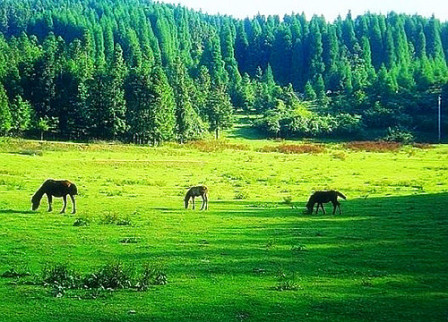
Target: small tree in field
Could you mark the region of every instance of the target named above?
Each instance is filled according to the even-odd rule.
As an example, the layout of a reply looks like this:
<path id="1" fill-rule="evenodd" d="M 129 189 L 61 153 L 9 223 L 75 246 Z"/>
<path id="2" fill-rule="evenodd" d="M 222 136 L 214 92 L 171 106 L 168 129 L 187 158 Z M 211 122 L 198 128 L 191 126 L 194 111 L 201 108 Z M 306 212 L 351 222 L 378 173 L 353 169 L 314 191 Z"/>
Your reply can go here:
<path id="1" fill-rule="evenodd" d="M 222 87 L 216 86 L 218 87 L 212 88 L 207 99 L 206 106 L 207 114 L 210 126 L 210 130 L 215 132 L 215 138 L 218 139 L 219 137 L 219 131 L 223 129 L 230 128 L 233 123 L 233 108 L 231 104 L 228 96 Z"/>
<path id="2" fill-rule="evenodd" d="M 36 122 L 34 126 L 34 128 L 40 132 L 40 137 L 41 141 L 43 141 L 45 132 L 47 132 L 57 127 L 57 118 L 51 117 L 53 118 L 46 117 L 42 118 L 41 116 Z"/>
<path id="3" fill-rule="evenodd" d="M 12 129 L 16 134 L 20 134 L 20 133 L 29 129 L 31 121 L 31 115 L 32 109 L 30 103 L 27 101 L 22 99 L 21 95 L 17 95 L 13 101 L 10 106 L 12 121 Z"/>
<path id="4" fill-rule="evenodd" d="M 37 122 L 36 127 L 40 132 L 40 138 L 42 142 L 44 138 L 44 133 L 50 129 L 49 122 L 50 121 L 46 118 L 39 118 L 39 119 Z"/>

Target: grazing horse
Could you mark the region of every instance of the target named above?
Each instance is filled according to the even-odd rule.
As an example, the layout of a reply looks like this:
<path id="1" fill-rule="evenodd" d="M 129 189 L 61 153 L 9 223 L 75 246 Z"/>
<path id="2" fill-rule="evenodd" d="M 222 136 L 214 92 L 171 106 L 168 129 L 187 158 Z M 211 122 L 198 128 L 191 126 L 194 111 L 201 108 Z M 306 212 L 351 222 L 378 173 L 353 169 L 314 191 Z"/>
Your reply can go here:
<path id="1" fill-rule="evenodd" d="M 206 211 L 208 208 L 208 195 L 207 197 L 208 192 L 208 188 L 204 185 L 198 185 L 200 186 L 195 186 L 190 188 L 186 194 L 184 200 L 185 204 L 185 208 L 188 209 L 189 201 L 191 198 L 192 200 L 192 208 L 195 209 L 195 197 L 201 196 L 203 201 L 202 204 L 201 210 L 205 209 Z"/>
<path id="2" fill-rule="evenodd" d="M 306 206 L 308 210 L 309 214 L 313 212 L 314 206 L 317 203 L 316 215 L 318 212 L 320 206 L 322 209 L 324 214 L 326 213 L 323 204 L 324 203 L 332 202 L 333 206 L 333 215 L 335 214 L 336 210 L 336 208 L 339 208 L 339 214 L 341 214 L 341 209 L 340 204 L 337 200 L 338 196 L 346 200 L 346 196 L 339 192 L 337 191 L 331 190 L 329 191 L 317 191 L 311 195 L 308 202 Z"/>
<path id="3" fill-rule="evenodd" d="M 75 184 L 67 180 L 59 180 L 47 179 L 42 185 L 33 196 L 31 200 L 32 204 L 32 210 L 37 210 L 40 204 L 40 202 L 44 194 L 47 194 L 48 202 L 48 211 L 52 211 L 52 197 L 62 197 L 64 202 L 63 207 L 60 213 L 64 213 L 66 208 L 67 200 L 67 195 L 69 195 L 72 201 L 73 206 L 72 213 L 76 213 L 76 208 L 74 196 L 78 194 L 77 188 Z"/>

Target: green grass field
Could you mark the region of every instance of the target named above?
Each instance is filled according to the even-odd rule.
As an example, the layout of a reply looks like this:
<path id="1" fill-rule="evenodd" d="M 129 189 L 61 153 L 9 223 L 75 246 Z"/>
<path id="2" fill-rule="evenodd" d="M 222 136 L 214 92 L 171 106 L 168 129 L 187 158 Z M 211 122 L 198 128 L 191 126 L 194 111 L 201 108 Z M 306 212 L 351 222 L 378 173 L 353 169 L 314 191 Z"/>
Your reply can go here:
<path id="1" fill-rule="evenodd" d="M 397 151 L 383 152 L 352 151 L 339 144 L 326 144 L 322 153 L 287 154 L 260 151 L 282 143 L 252 139 L 233 138 L 216 146 L 209 142 L 182 146 L 171 144 L 156 148 L 102 144 L 72 144 L 11 140 L 0 140 L 0 274 L 9 270 L 30 272 L 31 276 L 19 278 L 0 277 L 0 320 L 78 321 L 175 320 L 239 321 L 268 320 L 353 320 L 447 321 L 448 315 L 448 145 L 442 145 L 427 149 L 406 146 Z M 112 262 L 139 267 L 145 263 L 161 269 L 167 276 L 168 284 L 151 286 L 146 292 L 129 289 L 104 291 L 96 298 L 82 298 L 77 290 L 68 291 L 61 297 L 53 297 L 51 289 L 38 282 L 44 268 L 59 263 L 84 274 Z M 30 212 L 32 195 L 46 178 L 70 179 L 77 184 L 79 191 L 77 199 L 78 213 L 72 216 L 70 201 L 67 214 L 59 214 L 62 199 L 54 199 L 52 214 L 46 212 L 47 203 L 45 197 L 38 212 Z M 327 214 L 311 215 L 304 213 L 304 205 L 313 189 L 339 189 L 349 198 L 342 202 L 342 215 L 331 216 L 331 207 L 327 204 Z M 205 183 L 210 189 L 210 211 L 183 210 L 183 197 L 188 186 Z M 77 227 L 72 224 L 79 218 L 89 221 L 90 225 Z M 116 225 L 109 218 L 127 221 L 131 225 Z"/>

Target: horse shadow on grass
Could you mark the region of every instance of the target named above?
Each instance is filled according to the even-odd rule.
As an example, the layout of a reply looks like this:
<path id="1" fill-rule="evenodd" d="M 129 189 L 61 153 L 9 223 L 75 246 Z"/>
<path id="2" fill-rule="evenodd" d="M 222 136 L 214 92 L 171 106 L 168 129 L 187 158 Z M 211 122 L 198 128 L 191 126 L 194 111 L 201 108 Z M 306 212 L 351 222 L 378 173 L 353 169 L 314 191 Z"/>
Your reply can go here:
<path id="1" fill-rule="evenodd" d="M 23 210 L 5 209 L 0 209 L 0 214 L 34 214 L 37 212 L 30 210 Z"/>
<path id="2" fill-rule="evenodd" d="M 377 275 L 409 274 L 424 278 L 426 273 L 448 275 L 440 270 L 440 263 L 448 263 L 442 256 L 448 251 L 448 245 L 443 237 L 448 233 L 448 220 L 444 214 L 448 205 L 448 193 L 431 194 L 390 197 L 360 198 L 343 201 L 343 214 L 331 215 L 331 207 L 327 206 L 327 214 L 309 215 L 280 204 L 278 208 L 250 208 L 251 202 L 220 201 L 215 203 L 224 206 L 238 204 L 235 210 L 220 206 L 218 210 L 207 212 L 211 216 L 220 216 L 224 218 L 241 217 L 231 224 L 219 224 L 200 234 L 196 234 L 192 231 L 179 235 L 176 248 L 168 249 L 154 249 L 149 253 L 133 254 L 129 257 L 146 258 L 151 257 L 155 260 L 181 262 L 183 265 L 174 265 L 171 269 L 180 274 L 228 274 L 257 275 L 252 272 L 260 269 L 272 277 L 280 268 L 286 271 L 297 272 L 304 277 L 349 278 L 354 275 L 372 279 Z M 428 262 L 433 262 L 434 266 L 428 267 Z"/>

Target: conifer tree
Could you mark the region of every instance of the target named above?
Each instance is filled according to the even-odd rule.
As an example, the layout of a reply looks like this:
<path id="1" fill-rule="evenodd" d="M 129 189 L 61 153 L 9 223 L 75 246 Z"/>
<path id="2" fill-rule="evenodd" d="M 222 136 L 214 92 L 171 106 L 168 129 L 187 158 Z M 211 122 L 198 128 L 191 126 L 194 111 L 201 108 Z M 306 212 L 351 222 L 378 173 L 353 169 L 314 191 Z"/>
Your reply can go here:
<path id="1" fill-rule="evenodd" d="M 4 135 L 8 133 L 11 128 L 12 119 L 11 114 L 9 107 L 8 100 L 6 93 L 1 83 L 0 84 L 0 135 Z"/>

